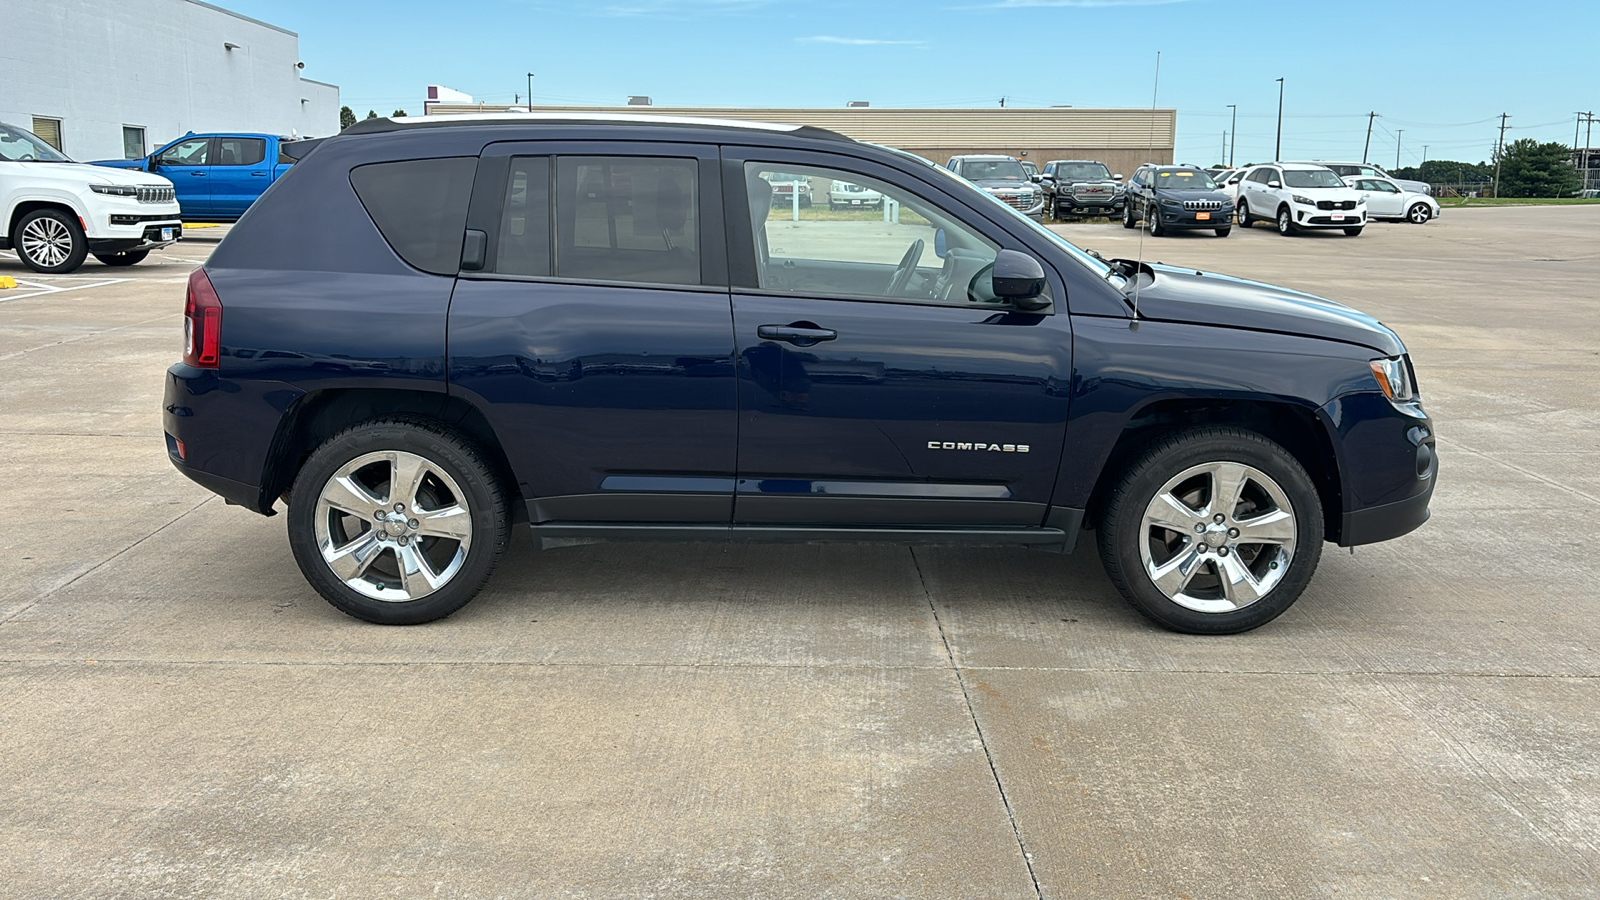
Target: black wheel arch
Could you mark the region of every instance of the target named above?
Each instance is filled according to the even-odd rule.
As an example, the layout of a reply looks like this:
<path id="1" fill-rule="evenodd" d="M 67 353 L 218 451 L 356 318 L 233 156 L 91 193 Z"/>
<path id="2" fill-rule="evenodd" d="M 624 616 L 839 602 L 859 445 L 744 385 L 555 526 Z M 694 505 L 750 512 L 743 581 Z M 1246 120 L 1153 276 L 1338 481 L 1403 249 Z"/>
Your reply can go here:
<path id="1" fill-rule="evenodd" d="M 513 522 L 526 521 L 526 510 L 520 486 L 495 432 L 480 410 L 462 398 L 439 392 L 398 389 L 331 389 L 308 393 L 298 398 L 281 419 L 266 456 L 257 511 L 270 515 L 274 502 L 288 491 L 313 451 L 332 436 L 362 422 L 404 416 L 436 422 L 471 439 L 491 466 L 506 498 Z"/>
<path id="2" fill-rule="evenodd" d="M 1087 505 L 1085 520 L 1089 527 L 1098 528 L 1105 509 L 1107 496 L 1129 466 L 1141 457 L 1146 449 L 1164 436 L 1206 425 L 1233 426 L 1256 433 L 1279 445 L 1300 462 L 1313 481 L 1322 504 L 1325 539 L 1338 543 L 1343 528 L 1342 481 L 1333 442 L 1313 409 L 1285 402 L 1250 400 L 1184 398 L 1157 400 L 1137 409 L 1126 422 L 1095 483 Z"/>

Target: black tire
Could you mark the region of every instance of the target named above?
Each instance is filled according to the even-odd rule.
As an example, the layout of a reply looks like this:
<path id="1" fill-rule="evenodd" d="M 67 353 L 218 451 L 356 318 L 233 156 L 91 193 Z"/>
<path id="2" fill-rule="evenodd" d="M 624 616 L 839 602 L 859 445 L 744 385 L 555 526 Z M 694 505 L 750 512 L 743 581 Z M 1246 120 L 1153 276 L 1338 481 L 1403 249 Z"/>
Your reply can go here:
<path id="1" fill-rule="evenodd" d="M 1151 237 L 1160 237 L 1165 236 L 1167 232 L 1161 222 L 1159 206 L 1150 205 L 1146 207 L 1145 214 Z"/>
<path id="2" fill-rule="evenodd" d="M 1284 236 L 1292 236 L 1298 233 L 1298 229 L 1293 221 L 1292 213 L 1287 205 L 1279 207 L 1276 216 L 1276 223 L 1278 232 Z"/>
<path id="3" fill-rule="evenodd" d="M 1123 207 L 1122 216 L 1122 223 L 1124 228 L 1129 229 L 1134 229 L 1137 225 L 1137 220 L 1134 213 L 1132 203 L 1128 203 Z"/>
<path id="4" fill-rule="evenodd" d="M 1249 207 L 1247 202 L 1241 199 L 1238 204 L 1237 213 L 1237 223 L 1242 228 L 1251 228 L 1255 222 L 1250 215 Z"/>
<path id="5" fill-rule="evenodd" d="M 494 471 L 471 441 L 433 421 L 419 418 L 399 417 L 360 424 L 335 435 L 314 451 L 299 473 L 293 487 L 287 525 L 290 544 L 297 563 L 310 585 L 335 607 L 352 616 L 375 624 L 417 625 L 447 617 L 470 601 L 489 577 L 508 544 L 509 518 L 504 492 Z M 347 585 L 324 560 L 317 533 L 320 495 L 339 469 L 366 455 L 386 451 L 414 454 L 447 475 L 460 490 L 453 503 L 466 505 L 471 528 L 470 542 L 458 567 L 439 587 L 415 599 L 386 600 L 369 596 Z M 389 548 L 379 547 L 365 572 L 376 572 L 373 583 L 385 578 L 378 560 L 391 560 L 384 565 L 394 570 L 400 551 L 392 545 L 396 538 L 388 537 Z M 451 486 L 433 476 L 418 478 L 419 490 L 449 496 Z M 449 542 L 425 544 L 429 539 L 419 534 L 413 549 L 426 553 L 452 549 Z M 383 533 L 383 528 L 363 519 L 371 533 Z M 386 511 L 394 497 L 391 491 L 380 505 Z M 349 544 L 363 536 L 360 532 L 344 537 Z"/>
<path id="6" fill-rule="evenodd" d="M 11 243 L 21 261 L 28 269 L 45 274 L 66 274 L 76 270 L 83 264 L 88 252 L 87 239 L 76 217 L 55 209 L 37 209 L 18 219 Z"/>
<path id="7" fill-rule="evenodd" d="M 1345 235 L 1352 237 L 1359 236 L 1362 232 L 1364 226 L 1358 226 L 1354 227 L 1348 227 L 1343 229 Z"/>
<path id="8" fill-rule="evenodd" d="M 835 202 L 830 199 L 829 203 L 829 207 L 830 211 L 837 210 L 838 207 Z"/>
<path id="9" fill-rule="evenodd" d="M 1277 444 L 1256 433 L 1233 427 L 1200 427 L 1156 440 L 1126 469 L 1108 495 L 1097 533 L 1099 552 L 1108 575 L 1123 597 L 1144 616 L 1167 628 L 1188 634 L 1232 634 L 1254 629 L 1279 616 L 1295 602 L 1309 582 L 1320 559 L 1323 539 L 1323 515 L 1320 496 L 1300 462 Z M 1286 569 L 1256 601 L 1224 611 L 1202 611 L 1184 605 L 1163 592 L 1147 572 L 1140 542 L 1153 549 L 1159 546 L 1145 526 L 1145 510 L 1166 484 L 1192 468 L 1210 463 L 1239 464 L 1254 468 L 1275 482 L 1292 507 L 1294 544 Z M 1223 551 L 1213 550 L 1200 566 L 1212 566 L 1203 577 L 1216 580 Z M 1256 556 L 1247 565 L 1277 568 L 1279 562 L 1272 556 Z M 1235 549 L 1236 562 L 1244 561 L 1243 551 Z M 1196 550 L 1209 541 L 1195 541 Z"/>
<path id="10" fill-rule="evenodd" d="M 92 255 L 104 265 L 117 267 L 134 265 L 140 263 L 149 256 L 149 249 L 115 253 L 96 253 Z"/>
<path id="11" fill-rule="evenodd" d="M 1231 226 L 1227 226 L 1214 229 L 1216 236 L 1220 238 L 1225 238 L 1229 236 L 1232 230 Z"/>
<path id="12" fill-rule="evenodd" d="M 799 203 L 801 208 L 810 208 L 812 204 L 812 199 L 808 196 L 802 196 Z"/>
<path id="13" fill-rule="evenodd" d="M 1413 224 L 1421 225 L 1427 223 L 1431 218 L 1431 211 L 1427 204 L 1419 202 L 1412 205 L 1408 210 L 1406 216 L 1406 220 Z"/>

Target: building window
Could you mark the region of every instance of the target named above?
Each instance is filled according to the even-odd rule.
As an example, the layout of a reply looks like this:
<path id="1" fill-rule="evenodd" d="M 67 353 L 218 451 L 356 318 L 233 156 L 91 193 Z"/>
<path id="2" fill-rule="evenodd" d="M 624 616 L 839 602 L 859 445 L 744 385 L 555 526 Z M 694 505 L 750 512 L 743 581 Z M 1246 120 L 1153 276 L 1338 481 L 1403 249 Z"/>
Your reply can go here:
<path id="1" fill-rule="evenodd" d="M 140 159 L 146 155 L 145 146 L 145 128 L 136 126 L 123 126 L 122 130 L 124 147 L 124 159 Z"/>
<path id="2" fill-rule="evenodd" d="M 32 130 L 35 135 L 45 142 L 59 151 L 63 150 L 61 128 L 62 120 L 54 118 L 35 116 L 32 119 Z"/>

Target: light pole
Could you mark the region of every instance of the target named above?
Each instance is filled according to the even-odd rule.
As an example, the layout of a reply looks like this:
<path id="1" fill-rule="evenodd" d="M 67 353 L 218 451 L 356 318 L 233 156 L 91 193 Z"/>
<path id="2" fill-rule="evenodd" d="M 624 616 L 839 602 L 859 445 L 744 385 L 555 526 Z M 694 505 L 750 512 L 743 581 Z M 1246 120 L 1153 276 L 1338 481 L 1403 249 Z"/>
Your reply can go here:
<path id="1" fill-rule="evenodd" d="M 1230 104 L 1229 107 L 1232 111 L 1232 123 L 1230 132 L 1233 136 L 1234 143 L 1230 146 L 1228 156 L 1228 164 L 1231 168 L 1234 164 L 1234 151 L 1236 150 L 1237 132 L 1237 104 Z"/>
<path id="2" fill-rule="evenodd" d="M 528 85 L 528 102 L 527 106 L 531 113 L 532 99 L 532 92 L 531 88 L 532 84 L 533 73 L 527 73 Z"/>
<path id="3" fill-rule="evenodd" d="M 1281 160 L 1281 140 L 1283 108 L 1284 88 L 1284 78 L 1280 78 L 1276 79 L 1280 86 L 1280 95 L 1278 108 L 1277 129 L 1277 138 L 1275 148 L 1274 161 Z"/>
<path id="4" fill-rule="evenodd" d="M 1397 129 L 1397 135 L 1396 158 L 1395 168 L 1399 170 L 1400 166 L 1401 142 L 1403 134 L 1403 129 Z"/>

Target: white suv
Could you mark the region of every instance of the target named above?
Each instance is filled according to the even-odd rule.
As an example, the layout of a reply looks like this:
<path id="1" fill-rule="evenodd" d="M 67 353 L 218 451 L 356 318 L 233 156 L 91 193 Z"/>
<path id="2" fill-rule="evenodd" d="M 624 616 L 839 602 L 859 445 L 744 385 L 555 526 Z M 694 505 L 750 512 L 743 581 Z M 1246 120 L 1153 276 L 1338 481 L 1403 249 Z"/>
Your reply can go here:
<path id="1" fill-rule="evenodd" d="M 0 249 L 14 249 L 25 266 L 43 274 L 64 274 L 76 270 L 90 252 L 105 265 L 124 266 L 141 262 L 152 249 L 180 240 L 182 229 L 180 210 L 170 180 L 143 172 L 77 164 L 27 130 L 0 123 Z"/>
<path id="2" fill-rule="evenodd" d="M 1349 236 L 1359 236 L 1367 220 L 1366 202 L 1362 194 L 1348 186 L 1338 174 L 1320 165 L 1293 163 L 1270 163 L 1253 167 L 1238 184 L 1237 218 L 1239 226 L 1248 227 L 1261 220 L 1274 221 L 1281 234 L 1291 235 L 1303 230 L 1341 229 Z"/>

